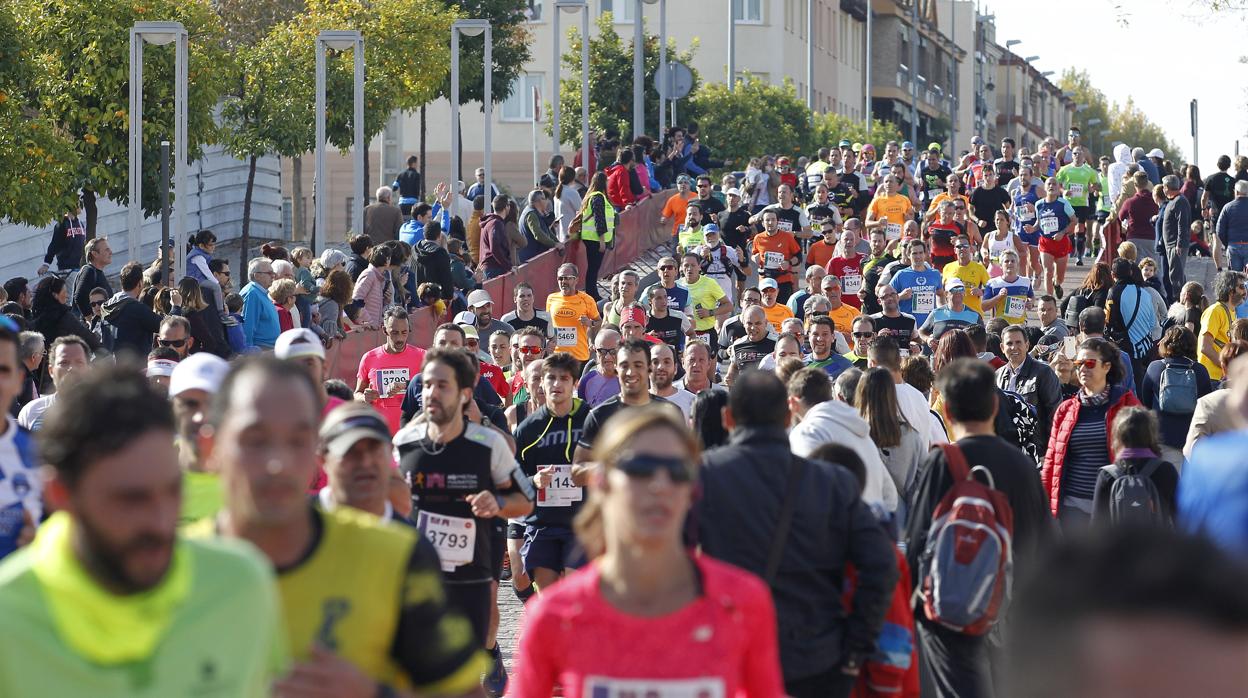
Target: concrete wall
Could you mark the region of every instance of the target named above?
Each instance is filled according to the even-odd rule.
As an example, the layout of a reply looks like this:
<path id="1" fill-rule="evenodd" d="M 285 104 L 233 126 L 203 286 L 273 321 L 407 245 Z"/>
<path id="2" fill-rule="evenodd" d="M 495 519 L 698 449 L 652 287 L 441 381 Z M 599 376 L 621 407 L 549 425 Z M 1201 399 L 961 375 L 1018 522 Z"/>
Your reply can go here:
<path id="1" fill-rule="evenodd" d="M 220 147 L 210 147 L 200 161 L 191 164 L 188 171 L 187 188 L 190 194 L 187 204 L 186 229 L 188 235 L 202 228 L 209 228 L 222 240 L 234 239 L 241 233 L 243 203 L 247 174 L 247 163 L 226 156 Z M 50 240 L 51 225 L 41 229 L 0 222 L 0 280 L 18 276 L 34 277 Z M 282 237 L 282 207 L 279 162 L 274 156 L 258 160 L 251 215 L 251 234 L 260 237 Z M 108 273 L 115 274 L 127 261 L 127 209 L 111 201 L 100 200 L 96 235 L 111 237 L 115 260 Z M 147 264 L 155 258 L 161 235 L 161 224 L 158 216 L 144 220 L 141 236 L 140 260 Z"/>

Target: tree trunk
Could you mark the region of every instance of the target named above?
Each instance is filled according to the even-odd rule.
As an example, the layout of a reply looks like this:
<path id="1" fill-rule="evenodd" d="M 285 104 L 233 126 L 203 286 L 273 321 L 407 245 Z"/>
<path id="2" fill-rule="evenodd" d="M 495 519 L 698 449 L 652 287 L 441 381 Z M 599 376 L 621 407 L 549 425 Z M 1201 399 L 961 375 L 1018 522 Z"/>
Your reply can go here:
<path id="1" fill-rule="evenodd" d="M 257 162 L 257 158 L 254 154 L 248 157 L 248 174 L 243 205 L 243 215 L 241 235 L 240 263 L 239 268 L 241 278 L 247 267 L 250 242 L 250 218 Z"/>
<path id="2" fill-rule="evenodd" d="M 419 195 L 423 201 L 426 194 L 427 171 L 426 166 L 426 148 L 427 122 L 426 105 L 422 104 L 420 108 L 419 123 L 420 121 L 420 144 L 419 149 L 420 179 L 420 190 Z"/>
<path id="3" fill-rule="evenodd" d="M 84 211 L 86 215 L 86 235 L 88 240 L 95 238 L 98 215 L 97 197 L 96 192 L 85 187 L 82 191 L 82 198 Z"/>
<path id="4" fill-rule="evenodd" d="M 458 166 L 458 171 L 462 180 L 467 182 L 468 178 L 465 174 L 463 163 L 463 147 L 462 124 L 462 118 L 457 125 L 458 135 L 458 151 L 451 156 L 457 158 Z M 453 188 L 457 186 L 456 181 L 449 184 Z"/>
<path id="5" fill-rule="evenodd" d="M 302 170 L 302 157 L 297 155 L 292 158 L 292 231 L 291 240 L 304 240 L 306 235 L 306 229 L 304 217 Z"/>

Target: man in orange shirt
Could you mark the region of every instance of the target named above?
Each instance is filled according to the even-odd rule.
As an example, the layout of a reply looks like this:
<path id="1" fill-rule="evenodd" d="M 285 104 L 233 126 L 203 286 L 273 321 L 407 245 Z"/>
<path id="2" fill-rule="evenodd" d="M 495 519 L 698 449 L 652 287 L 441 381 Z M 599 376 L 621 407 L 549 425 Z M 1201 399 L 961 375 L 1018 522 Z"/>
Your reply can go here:
<path id="1" fill-rule="evenodd" d="M 836 245 L 838 241 L 837 228 L 836 224 L 830 219 L 822 222 L 822 230 L 823 238 L 816 241 L 811 245 L 806 257 L 806 267 L 826 267 L 828 261 L 833 258 Z"/>
<path id="2" fill-rule="evenodd" d="M 909 197 L 899 193 L 899 184 L 895 176 L 890 174 L 882 179 L 876 195 L 867 210 L 866 226 L 868 230 L 879 228 L 884 229 L 887 241 L 900 240 L 903 228 L 907 222 L 914 219 L 914 208 Z"/>
<path id="3" fill-rule="evenodd" d="M 795 317 L 792 310 L 782 303 L 778 302 L 778 285 L 775 279 L 769 278 L 762 278 L 759 283 L 759 287 L 762 297 L 762 308 L 769 322 L 777 333 L 782 333 L 781 326 L 784 320 Z"/>
<path id="4" fill-rule="evenodd" d="M 550 315 L 555 331 L 555 341 L 550 350 L 567 352 L 584 364 L 589 358 L 589 336 L 600 317 L 596 304 L 588 294 L 577 290 L 578 270 L 574 264 L 564 264 L 559 267 L 557 274 L 559 292 L 550 294 L 546 302 L 546 311 Z"/>
<path id="5" fill-rule="evenodd" d="M 669 197 L 663 208 L 661 222 L 666 223 L 671 222 L 673 237 L 677 236 L 680 227 L 686 220 L 687 202 L 696 195 L 691 191 L 691 180 L 689 176 L 683 174 L 678 176 L 676 182 L 678 191 Z"/>
<path id="6" fill-rule="evenodd" d="M 794 278 L 792 269 L 801 263 L 801 249 L 793 234 L 779 229 L 777 213 L 773 210 L 765 210 L 762 215 L 763 233 L 755 236 L 752 241 L 752 259 L 759 266 L 759 275 L 765 279 L 774 279 L 778 287 L 778 299 L 781 304 L 787 301 L 794 290 Z"/>

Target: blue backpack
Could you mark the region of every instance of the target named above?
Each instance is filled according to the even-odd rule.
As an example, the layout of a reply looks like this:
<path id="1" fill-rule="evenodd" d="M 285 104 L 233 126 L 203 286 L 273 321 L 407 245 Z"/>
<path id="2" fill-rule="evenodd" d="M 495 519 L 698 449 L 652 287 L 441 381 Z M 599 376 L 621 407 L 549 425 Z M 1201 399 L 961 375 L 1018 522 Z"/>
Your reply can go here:
<path id="1" fill-rule="evenodd" d="M 1184 357 L 1167 360 L 1161 374 L 1159 385 L 1158 409 L 1163 413 L 1191 415 L 1194 411 L 1197 401 L 1197 378 L 1194 363 Z"/>

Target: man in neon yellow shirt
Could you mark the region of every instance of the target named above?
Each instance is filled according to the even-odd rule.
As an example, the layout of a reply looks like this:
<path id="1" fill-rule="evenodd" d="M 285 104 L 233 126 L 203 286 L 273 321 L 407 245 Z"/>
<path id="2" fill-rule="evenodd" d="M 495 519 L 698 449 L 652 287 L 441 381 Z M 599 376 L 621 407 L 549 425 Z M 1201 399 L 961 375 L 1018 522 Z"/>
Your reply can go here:
<path id="1" fill-rule="evenodd" d="M 41 458 L 54 472 L 44 490 L 56 512 L 41 527 L 33 543 L 0 563 L 0 613 L 5 627 L 0 636 L 0 696 L 164 697 L 169 696 L 269 696 L 270 684 L 285 668 L 284 637 L 272 572 L 251 546 L 231 541 L 191 541 L 176 536 L 182 476 L 174 443 L 174 418 L 168 406 L 137 371 L 99 367 L 66 389 L 42 425 Z"/>
<path id="2" fill-rule="evenodd" d="M 1084 146 L 1075 145 L 1070 149 L 1074 162 L 1061 167 L 1055 176 L 1065 193 L 1065 197 L 1074 210 L 1076 222 L 1074 230 L 1073 243 L 1077 266 L 1082 266 L 1085 253 L 1088 221 L 1095 217 L 1095 209 L 1090 205 L 1089 198 L 1093 185 L 1099 185 L 1099 174 L 1096 169 L 1089 165 L 1086 160 L 1087 155 Z"/>
<path id="3" fill-rule="evenodd" d="M 690 304 L 695 322 L 695 331 L 701 335 L 714 331 L 718 321 L 728 315 L 732 307 L 723 289 L 717 281 L 702 274 L 701 264 L 702 258 L 695 253 L 686 252 L 682 258 L 681 269 L 684 279 L 679 283 L 689 291 Z"/>
<path id="4" fill-rule="evenodd" d="M 193 355 L 177 364 L 170 379 L 169 398 L 173 408 L 177 432 L 176 442 L 180 462 L 183 469 L 183 499 L 179 525 L 185 525 L 212 515 L 221 509 L 223 499 L 218 473 L 206 471 L 199 452 L 198 433 L 204 422 L 212 399 L 229 369 L 228 361 L 206 352 Z"/>
<path id="5" fill-rule="evenodd" d="M 955 235 L 953 242 L 956 255 L 955 261 L 946 264 L 942 270 L 942 280 L 947 282 L 951 278 L 958 278 L 962 280 L 966 290 L 965 295 L 965 305 L 978 313 L 983 314 L 981 300 L 990 278 L 986 268 L 979 262 L 974 260 L 971 256 L 973 250 L 968 236 L 964 234 Z"/>

